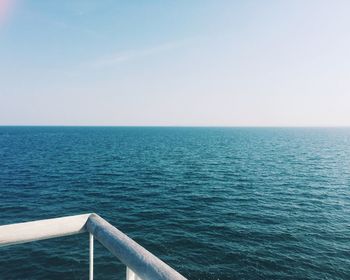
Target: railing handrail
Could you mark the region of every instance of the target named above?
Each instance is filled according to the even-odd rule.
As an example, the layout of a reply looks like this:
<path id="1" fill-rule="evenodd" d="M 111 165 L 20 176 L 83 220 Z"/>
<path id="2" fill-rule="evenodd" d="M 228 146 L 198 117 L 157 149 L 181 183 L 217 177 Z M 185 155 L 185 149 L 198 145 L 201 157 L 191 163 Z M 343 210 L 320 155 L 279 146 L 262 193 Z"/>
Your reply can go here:
<path id="1" fill-rule="evenodd" d="M 86 232 L 86 228 L 85 226 L 88 219 L 91 214 L 83 214 L 81 215 L 77 215 L 57 218 L 40 220 L 33 221 L 27 222 L 4 225 L 0 226 L 0 247 L 29 242 L 59 237 L 81 233 Z"/>
<path id="2" fill-rule="evenodd" d="M 102 244 L 124 264 L 143 280 L 182 280 L 186 279 L 182 275 L 148 251 L 140 245 L 96 214 L 87 214 L 35 221 L 29 222 L 5 225 L 0 226 L 0 247 L 39 240 L 82 233 L 87 231 Z M 92 268 L 91 244 L 93 244 L 90 239 L 90 263 L 91 261 L 90 272 Z"/>
<path id="3" fill-rule="evenodd" d="M 163 279 L 172 280 L 186 279 L 183 276 L 155 256 L 140 245 L 96 214 L 91 214 L 86 225 L 87 230 L 114 255 L 123 263 L 130 268 L 140 277 L 144 280 L 159 280 Z"/>

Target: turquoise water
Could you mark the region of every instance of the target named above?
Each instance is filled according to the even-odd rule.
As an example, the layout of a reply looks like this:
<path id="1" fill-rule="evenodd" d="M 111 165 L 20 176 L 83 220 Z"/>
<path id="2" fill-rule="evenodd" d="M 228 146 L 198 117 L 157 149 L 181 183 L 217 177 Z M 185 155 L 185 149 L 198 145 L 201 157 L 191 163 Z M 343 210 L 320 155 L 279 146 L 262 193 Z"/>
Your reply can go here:
<path id="1" fill-rule="evenodd" d="M 350 129 L 221 128 L 40 127 L 0 127 L 0 207 L 2 224 L 92 212 L 96 212 L 190 279 L 350 279 Z M 88 279 L 88 235 L 80 235 L 0 248 L 0 279 Z M 126 269 L 101 246 L 96 243 L 95 270 L 96 279 L 122 279 Z"/>

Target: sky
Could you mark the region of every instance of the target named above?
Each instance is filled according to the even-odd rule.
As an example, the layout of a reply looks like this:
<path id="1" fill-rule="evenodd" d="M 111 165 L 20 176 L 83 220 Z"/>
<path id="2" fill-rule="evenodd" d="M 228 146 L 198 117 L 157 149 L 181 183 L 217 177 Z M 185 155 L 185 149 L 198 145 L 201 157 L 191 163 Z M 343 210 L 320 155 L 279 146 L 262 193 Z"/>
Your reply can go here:
<path id="1" fill-rule="evenodd" d="M 62 0 L 58 1 L 36 0 L 0 0 L 0 125 L 90 125 L 183 126 L 350 126 L 350 0 L 296 0 L 290 1 L 179 0 L 117 1 Z"/>

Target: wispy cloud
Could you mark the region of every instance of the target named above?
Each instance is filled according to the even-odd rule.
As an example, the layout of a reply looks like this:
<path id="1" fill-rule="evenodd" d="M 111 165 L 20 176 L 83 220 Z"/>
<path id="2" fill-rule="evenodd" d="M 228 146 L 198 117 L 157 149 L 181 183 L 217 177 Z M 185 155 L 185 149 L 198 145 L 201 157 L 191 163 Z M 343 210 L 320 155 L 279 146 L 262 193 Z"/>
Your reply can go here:
<path id="1" fill-rule="evenodd" d="M 100 40 L 102 36 L 101 37 L 100 33 L 92 29 L 88 28 L 66 19 L 61 19 L 56 16 L 50 16 L 46 14 L 36 10 L 26 10 L 22 13 L 31 21 L 38 22 L 42 24 L 47 25 L 51 27 L 59 30 L 63 30 L 70 33 L 74 33 L 78 36 L 82 36 L 96 40 Z M 75 15 L 76 17 L 80 15 Z"/>
<path id="2" fill-rule="evenodd" d="M 54 25 L 59 28 L 74 32 L 78 34 L 80 34 L 87 35 L 91 37 L 96 37 L 94 38 L 99 39 L 100 37 L 98 33 L 90 29 L 81 27 L 82 26 L 76 26 L 72 24 L 67 24 L 66 22 L 58 20 L 51 20 L 50 24 Z"/>
<path id="3" fill-rule="evenodd" d="M 171 42 L 165 43 L 155 46 L 149 48 L 141 49 L 129 50 L 117 52 L 110 55 L 104 56 L 96 59 L 89 63 L 89 65 L 96 68 L 105 67 L 116 65 L 124 62 L 140 58 L 153 55 L 174 49 L 182 47 L 186 45 L 186 41 L 178 41 L 176 42 Z"/>

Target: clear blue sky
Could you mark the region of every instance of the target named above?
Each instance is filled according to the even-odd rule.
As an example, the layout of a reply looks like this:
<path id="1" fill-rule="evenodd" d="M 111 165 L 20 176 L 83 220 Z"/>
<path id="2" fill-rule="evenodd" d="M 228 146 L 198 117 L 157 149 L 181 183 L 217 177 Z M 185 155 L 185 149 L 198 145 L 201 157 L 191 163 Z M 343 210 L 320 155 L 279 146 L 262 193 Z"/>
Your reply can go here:
<path id="1" fill-rule="evenodd" d="M 350 126 L 350 1 L 295 0 L 291 1 L 238 1 L 172 0 L 124 1 L 106 0 L 102 1 L 70 0 L 51 1 L 43 0 L 20 1 L 0 0 L 0 125 L 180 125 L 267 126 Z"/>

